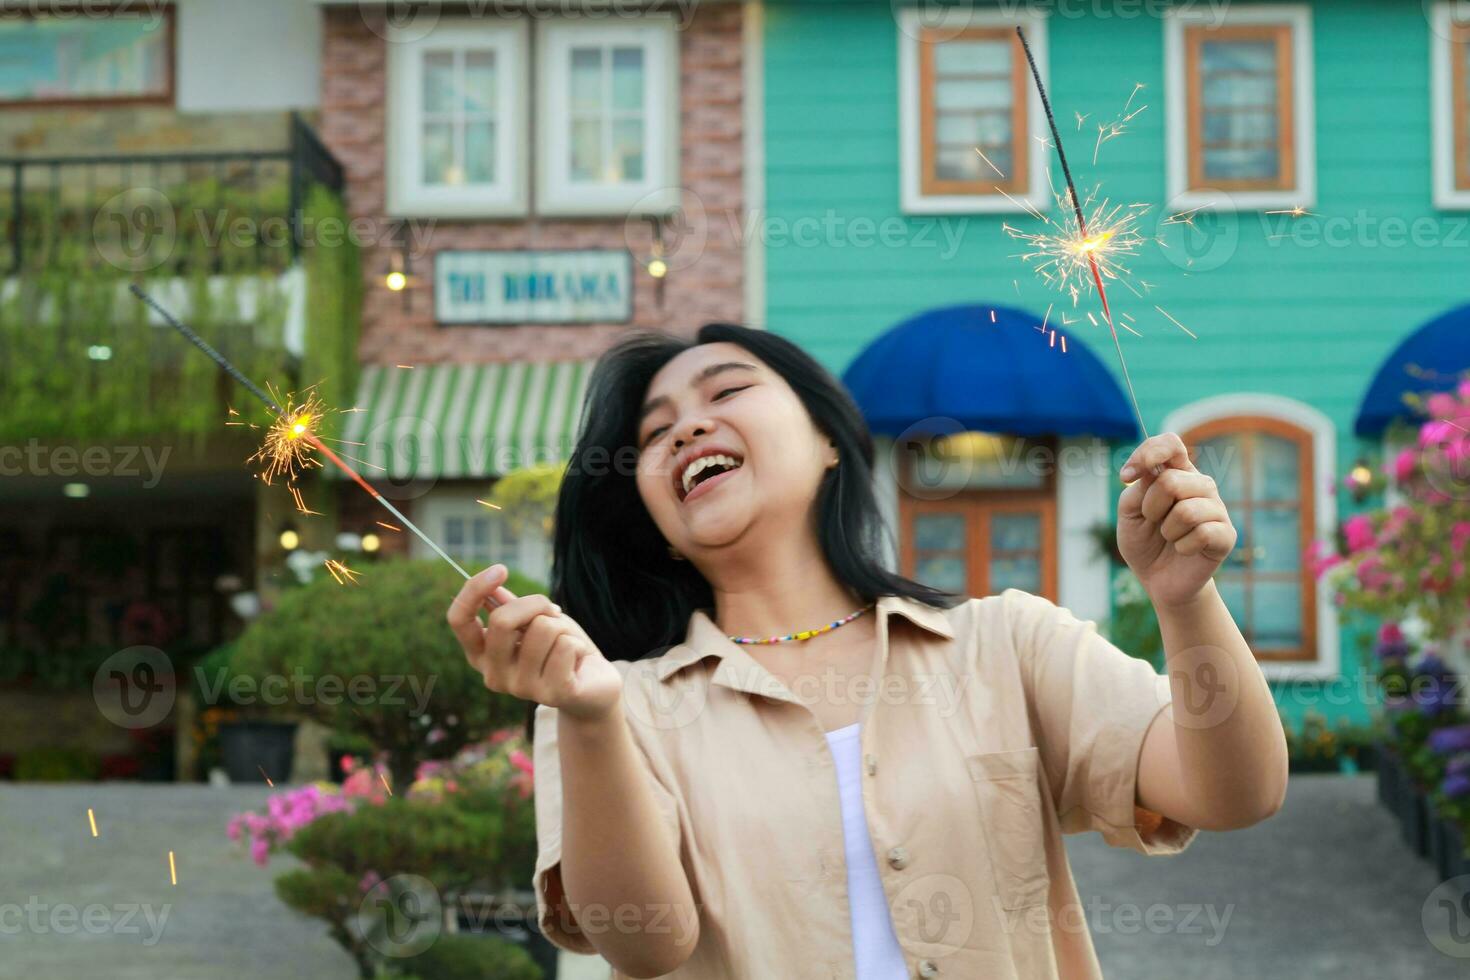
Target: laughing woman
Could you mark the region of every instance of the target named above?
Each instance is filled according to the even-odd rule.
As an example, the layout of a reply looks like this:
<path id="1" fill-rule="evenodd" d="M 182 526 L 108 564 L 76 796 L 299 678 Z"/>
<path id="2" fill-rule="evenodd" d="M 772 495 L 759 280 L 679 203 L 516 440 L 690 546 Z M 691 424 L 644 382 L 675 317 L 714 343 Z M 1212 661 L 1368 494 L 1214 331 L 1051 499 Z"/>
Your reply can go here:
<path id="1" fill-rule="evenodd" d="M 512 596 L 500 564 L 475 575 L 451 605 L 447 619 L 488 688 L 532 701 L 538 853 L 534 881 L 542 932 L 560 948 L 605 957 L 617 978 L 667 976 L 687 980 L 1093 979 L 1101 975 L 1060 835 L 1096 829 L 1109 844 L 1159 856 L 1181 852 L 1199 831 L 1245 828 L 1277 812 L 1286 791 L 1286 740 L 1267 683 L 1211 579 L 1237 538 L 1212 479 L 1196 470 L 1176 434 L 1153 436 L 1135 449 L 1119 475 L 1118 546 L 1156 608 L 1168 660 L 1167 678 L 1114 646 L 1066 609 L 1017 588 L 975 599 L 943 594 L 885 569 L 882 523 L 872 487 L 874 445 L 853 402 L 832 376 L 790 342 L 766 332 L 712 323 L 691 339 L 639 334 L 602 357 L 591 379 L 581 430 L 557 504 L 551 596 Z"/>

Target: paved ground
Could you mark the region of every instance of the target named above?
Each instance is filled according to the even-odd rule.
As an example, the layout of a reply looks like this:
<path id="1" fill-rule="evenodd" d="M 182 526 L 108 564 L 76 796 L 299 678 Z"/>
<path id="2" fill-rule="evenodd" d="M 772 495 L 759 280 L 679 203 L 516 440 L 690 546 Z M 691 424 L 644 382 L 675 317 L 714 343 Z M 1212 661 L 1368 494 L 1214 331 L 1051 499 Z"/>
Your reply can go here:
<path id="1" fill-rule="evenodd" d="M 64 980 L 212 980 L 216 978 L 351 980 L 355 970 L 315 921 L 299 918 L 276 899 L 270 882 L 280 865 L 259 869 L 224 838 L 225 822 L 237 810 L 261 806 L 266 787 L 146 786 L 135 784 L 33 786 L 0 787 L 0 978 Z M 1436 883 L 1425 863 L 1407 854 L 1390 819 L 1375 805 L 1371 777 L 1295 777 L 1284 811 L 1265 825 L 1228 835 L 1203 835 L 1183 856 L 1151 859 L 1107 847 L 1094 834 L 1067 838 L 1075 876 L 1106 974 L 1118 980 L 1206 980 L 1244 978 L 1445 980 L 1470 976 L 1470 960 L 1452 960 L 1430 946 L 1420 925 L 1420 909 Z M 596 980 L 607 975 L 598 960 L 567 959 L 566 980 Z M 81 911 L 93 903 L 106 908 L 107 922 L 89 929 L 65 919 L 68 907 Z M 179 885 L 169 885 L 168 850 L 176 851 Z M 91 838 L 86 810 L 96 810 L 101 837 Z"/>

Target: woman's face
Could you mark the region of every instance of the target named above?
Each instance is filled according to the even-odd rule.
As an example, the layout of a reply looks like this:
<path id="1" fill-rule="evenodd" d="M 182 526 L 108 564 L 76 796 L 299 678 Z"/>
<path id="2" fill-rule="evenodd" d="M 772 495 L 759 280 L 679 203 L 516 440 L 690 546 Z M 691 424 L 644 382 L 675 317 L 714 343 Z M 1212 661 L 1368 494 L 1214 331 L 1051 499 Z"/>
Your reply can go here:
<path id="1" fill-rule="evenodd" d="M 637 485 L 644 504 L 669 543 L 689 558 L 736 542 L 774 540 L 767 536 L 799 533 L 808 517 L 824 472 L 836 459 L 836 449 L 816 427 L 797 395 L 781 376 L 739 345 L 724 342 L 699 345 L 676 356 L 654 376 L 646 393 L 637 433 L 639 452 Z"/>

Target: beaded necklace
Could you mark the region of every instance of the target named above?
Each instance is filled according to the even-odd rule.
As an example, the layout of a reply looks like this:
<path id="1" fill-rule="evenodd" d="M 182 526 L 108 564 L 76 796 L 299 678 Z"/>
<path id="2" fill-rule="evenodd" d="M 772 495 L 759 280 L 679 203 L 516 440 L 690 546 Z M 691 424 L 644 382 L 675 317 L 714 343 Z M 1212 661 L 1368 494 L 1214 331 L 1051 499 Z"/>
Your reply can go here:
<path id="1" fill-rule="evenodd" d="M 739 644 L 752 644 L 763 645 L 784 642 L 794 640 L 801 641 L 826 633 L 854 620 L 872 608 L 874 604 L 870 604 L 841 619 L 820 627 L 781 636 L 772 636 L 768 638 L 748 637 L 732 635 L 728 637 L 732 642 Z"/>

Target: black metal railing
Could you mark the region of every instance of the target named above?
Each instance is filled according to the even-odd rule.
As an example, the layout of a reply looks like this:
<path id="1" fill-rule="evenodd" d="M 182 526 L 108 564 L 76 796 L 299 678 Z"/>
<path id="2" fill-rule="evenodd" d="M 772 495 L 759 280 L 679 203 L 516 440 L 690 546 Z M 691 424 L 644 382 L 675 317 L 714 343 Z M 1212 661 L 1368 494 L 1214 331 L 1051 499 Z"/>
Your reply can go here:
<path id="1" fill-rule="evenodd" d="M 0 158 L 0 267 L 14 276 L 36 270 L 105 264 L 133 271 L 176 273 L 205 261 L 214 271 L 284 266 L 298 257 L 305 241 L 304 218 L 311 186 L 319 185 L 340 196 L 344 185 L 343 167 L 295 112 L 290 116 L 288 146 L 281 150 Z"/>

